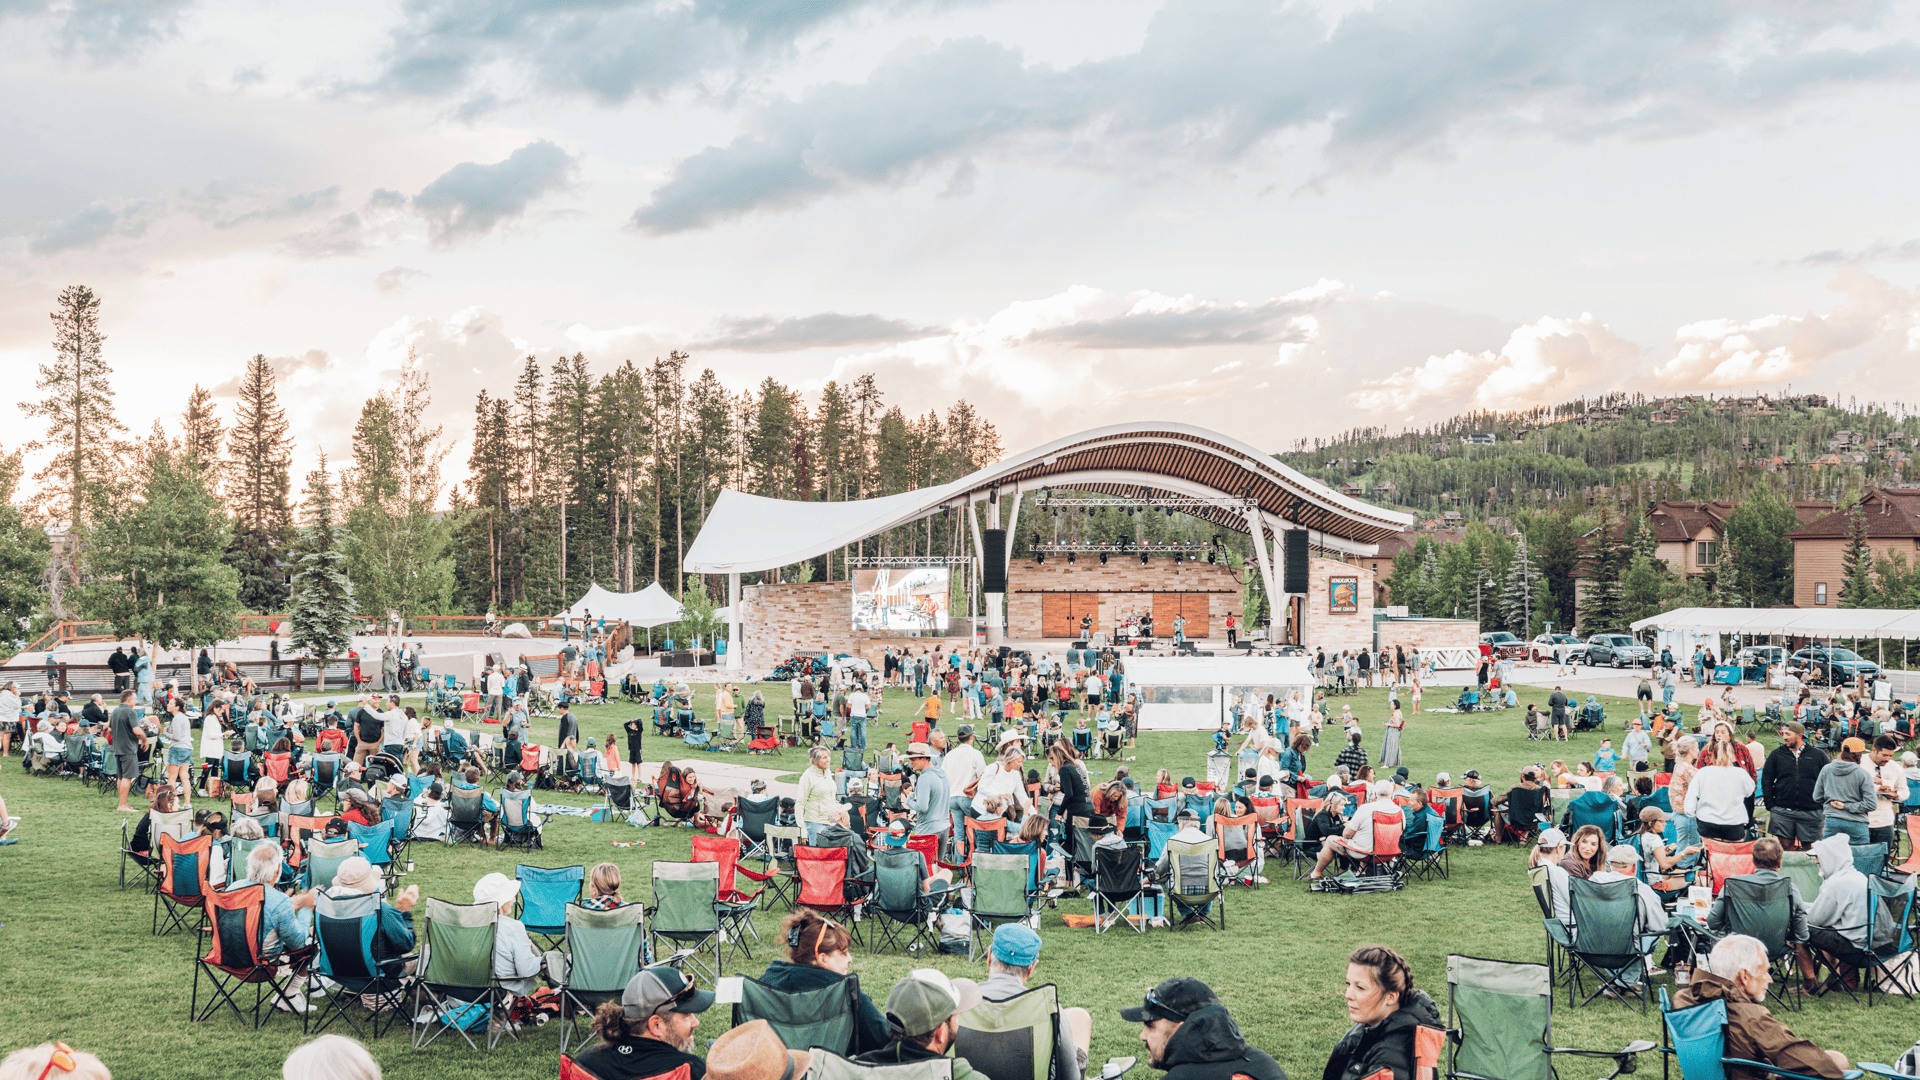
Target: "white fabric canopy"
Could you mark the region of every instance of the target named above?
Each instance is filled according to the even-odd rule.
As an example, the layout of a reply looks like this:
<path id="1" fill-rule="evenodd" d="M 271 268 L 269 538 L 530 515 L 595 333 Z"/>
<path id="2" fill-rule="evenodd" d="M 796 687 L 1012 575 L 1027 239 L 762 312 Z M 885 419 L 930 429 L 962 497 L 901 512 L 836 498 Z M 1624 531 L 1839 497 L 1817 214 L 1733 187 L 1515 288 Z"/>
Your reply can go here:
<path id="1" fill-rule="evenodd" d="M 649 628 L 679 621 L 684 617 L 683 606 L 656 581 L 643 590 L 631 593 L 613 593 L 593 583 L 581 598 L 566 611 L 556 615 L 554 619 L 582 619 L 589 613 L 593 617 L 624 621 L 636 626 Z"/>
<path id="2" fill-rule="evenodd" d="M 1315 683 L 1311 669 L 1306 660 L 1296 657 L 1136 657 L 1123 659 L 1127 683 L 1140 686 L 1197 686 L 1308 685 Z"/>
<path id="3" fill-rule="evenodd" d="M 1822 639 L 1841 638 L 1920 639 L 1920 612 L 1912 609 L 1681 608 L 1633 622 L 1632 628 L 1712 634 L 1779 635 Z"/>

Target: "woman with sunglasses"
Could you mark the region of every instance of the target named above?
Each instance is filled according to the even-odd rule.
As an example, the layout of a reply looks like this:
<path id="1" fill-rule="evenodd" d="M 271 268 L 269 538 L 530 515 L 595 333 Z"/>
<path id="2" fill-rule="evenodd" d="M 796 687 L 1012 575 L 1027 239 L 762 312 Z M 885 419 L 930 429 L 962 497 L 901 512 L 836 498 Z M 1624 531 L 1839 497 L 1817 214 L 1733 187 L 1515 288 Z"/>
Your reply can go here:
<path id="1" fill-rule="evenodd" d="M 760 981 L 776 990 L 805 991 L 832 984 L 846 977 L 850 970 L 852 937 L 847 928 L 811 909 L 804 909 L 786 917 L 782 924 L 788 959 L 772 961 Z M 851 1047 L 829 1048 L 851 1056 L 883 1048 L 890 1040 L 888 1024 L 869 996 L 863 990 L 859 995 L 858 1016 Z"/>
<path id="2" fill-rule="evenodd" d="M 65 1043 L 56 1041 L 14 1051 L 0 1061 L 0 1077 L 9 1080 L 111 1080 L 111 1073 L 95 1055 L 74 1050 Z"/>

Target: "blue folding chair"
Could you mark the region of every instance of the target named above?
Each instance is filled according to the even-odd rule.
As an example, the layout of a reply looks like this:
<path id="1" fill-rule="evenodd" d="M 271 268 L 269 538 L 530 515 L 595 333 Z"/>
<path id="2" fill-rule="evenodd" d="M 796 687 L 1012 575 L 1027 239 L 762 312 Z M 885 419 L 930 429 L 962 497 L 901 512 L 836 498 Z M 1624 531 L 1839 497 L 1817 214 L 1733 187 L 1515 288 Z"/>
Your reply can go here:
<path id="1" fill-rule="evenodd" d="M 537 934 L 547 939 L 548 948 L 556 948 L 566 934 L 566 908 L 581 898 L 586 870 L 582 864 L 554 869 L 521 864 L 516 866 L 516 878 L 521 884 L 518 917 L 530 934 Z"/>
<path id="2" fill-rule="evenodd" d="M 1683 1080 L 1726 1080 L 1726 1065 L 1734 1065 L 1759 1074 L 1771 1073 L 1783 1080 L 1819 1080 L 1811 1076 L 1782 1069 L 1775 1065 L 1724 1056 L 1727 1020 L 1725 1001 L 1718 999 L 1682 1009 L 1672 1010 L 1665 987 L 1658 991 L 1664 1040 L 1661 1047 L 1663 1076 L 1667 1076 L 1670 1062 L 1680 1065 Z M 1844 1080 L 1857 1080 L 1863 1073 L 1854 1068 L 1843 1073 Z"/>
<path id="3" fill-rule="evenodd" d="M 377 824 L 370 826 L 351 821 L 347 822 L 349 836 L 361 846 L 360 854 L 386 877 L 389 888 L 395 876 L 394 858 L 400 845 L 396 842 L 395 823 L 393 819 L 386 819 Z"/>
<path id="4" fill-rule="evenodd" d="M 246 752 L 223 751 L 220 775 L 222 784 L 235 790 L 250 791 L 258 775 L 252 755 Z"/>
<path id="5" fill-rule="evenodd" d="M 373 893 L 335 898 L 322 891 L 315 895 L 314 939 L 318 949 L 309 970 L 307 990 L 309 1001 L 325 1001 L 318 1014 L 308 1013 L 308 1033 L 324 1032 L 334 1020 L 343 1018 L 361 1038 L 378 1038 L 405 1011 L 404 966 L 407 956 L 376 960 L 372 949 L 378 934 L 381 896 Z M 350 1011 L 356 1007 L 367 1013 L 368 1028 L 364 1030 Z M 320 978 L 339 984 L 327 993 L 319 993 Z M 372 995 L 374 1008 L 369 1010 L 363 1003 L 363 995 Z"/>

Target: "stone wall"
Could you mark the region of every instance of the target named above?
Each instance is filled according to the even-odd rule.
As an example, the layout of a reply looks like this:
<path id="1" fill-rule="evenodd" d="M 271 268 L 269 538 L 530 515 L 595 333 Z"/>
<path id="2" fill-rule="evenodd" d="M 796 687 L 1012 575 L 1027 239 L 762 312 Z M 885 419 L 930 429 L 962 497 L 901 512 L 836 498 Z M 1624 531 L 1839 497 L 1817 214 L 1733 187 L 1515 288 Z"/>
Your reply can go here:
<path id="1" fill-rule="evenodd" d="M 837 581 L 748 585 L 741 589 L 741 612 L 745 667 L 749 669 L 768 669 L 782 662 L 797 651 L 825 651 L 863 656 L 878 665 L 880 656 L 888 646 L 910 649 L 917 654 L 938 647 L 948 649 L 969 647 L 965 638 L 913 637 L 852 629 L 851 581 Z"/>
<path id="2" fill-rule="evenodd" d="M 1242 577 L 1252 570 L 1194 560 L 1176 564 L 1170 556 L 1155 556 L 1143 565 L 1137 555 L 1114 555 L 1102 566 L 1097 555 L 1081 554 L 1073 566 L 1058 554 L 1041 563 L 1029 558 L 1010 560 L 1007 605 L 1007 638 L 1012 641 L 1036 640 L 1046 637 L 1042 624 L 1043 597 L 1049 593 L 1092 594 L 1095 598 L 1095 630 L 1109 634 L 1124 617 L 1151 612 L 1156 592 L 1205 598 L 1209 636 L 1224 640 L 1223 620 L 1228 613 L 1243 618 Z M 1157 632 L 1170 635 L 1171 625 L 1158 625 Z"/>

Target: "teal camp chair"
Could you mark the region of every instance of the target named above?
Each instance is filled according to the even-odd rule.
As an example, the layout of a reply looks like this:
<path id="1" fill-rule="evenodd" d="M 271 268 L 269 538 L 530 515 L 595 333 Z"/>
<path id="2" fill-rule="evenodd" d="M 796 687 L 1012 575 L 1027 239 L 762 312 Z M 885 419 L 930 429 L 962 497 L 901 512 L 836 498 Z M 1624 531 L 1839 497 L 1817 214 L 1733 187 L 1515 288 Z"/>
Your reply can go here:
<path id="1" fill-rule="evenodd" d="M 510 1028 L 505 1022 L 512 995 L 499 985 L 493 973 L 494 941 L 500 906 L 493 903 L 457 905 L 433 898 L 423 900 L 425 913 L 425 943 L 417 987 L 419 1009 L 413 1020 L 413 1047 L 423 1050 L 448 1030 L 456 1032 L 473 1049 L 480 1048 L 471 1035 L 477 1031 L 489 1051 Z"/>
<path id="2" fill-rule="evenodd" d="M 1605 1080 L 1635 1069 L 1637 1054 L 1656 1048 L 1651 1041 L 1634 1040 L 1617 1053 L 1554 1047 L 1551 1025 L 1553 974 L 1546 965 L 1498 961 L 1451 954 L 1447 959 L 1449 1053 L 1446 1077 L 1473 1080 L 1554 1080 L 1553 1055 L 1614 1059 L 1614 1067 Z"/>
<path id="3" fill-rule="evenodd" d="M 786 1046 L 817 1048 L 844 1055 L 852 1053 L 859 1027 L 860 989 L 857 974 L 851 973 L 833 982 L 807 990 L 793 991 L 774 988 L 750 976 L 741 977 L 741 999 L 733 1005 L 732 1026 L 737 1027 L 755 1020 L 766 1020 Z"/>
<path id="4" fill-rule="evenodd" d="M 588 909 L 572 902 L 564 905 L 564 929 L 568 952 L 564 976 L 558 983 L 561 997 L 560 1050 L 564 1055 L 571 1045 L 585 1044 L 585 1035 L 577 1025 L 603 1002 L 618 1000 L 628 982 L 638 974 L 646 941 L 645 908 L 634 903 L 604 911 Z M 521 867 L 522 872 L 537 868 Z"/>
<path id="5" fill-rule="evenodd" d="M 307 995 L 316 1008 L 306 1014 L 308 1033 L 322 1033 L 336 1020 L 343 1018 L 360 1038 L 378 1038 L 401 1014 L 401 1006 L 406 994 L 404 966 L 407 956 L 377 960 L 373 951 L 379 928 L 381 897 L 373 892 L 337 898 L 323 891 L 315 895 L 313 939 L 318 952 L 308 970 Z M 367 1014 L 368 1027 L 363 1029 L 354 1015 L 355 1008 Z M 321 978 L 336 984 L 327 993 L 321 993 Z M 365 1009 L 369 997 L 377 1008 Z"/>
<path id="6" fill-rule="evenodd" d="M 1569 947 L 1568 998 L 1570 1007 L 1585 1005 L 1609 989 L 1622 998 L 1635 997 L 1644 1013 L 1649 1001 L 1648 953 L 1659 938 L 1640 925 L 1637 879 L 1628 878 L 1602 883 L 1577 878 L 1570 880 L 1569 904 L 1573 923 Z M 1597 981 L 1594 991 L 1584 996 L 1584 973 L 1591 973 Z"/>
<path id="7" fill-rule="evenodd" d="M 1663 987 L 1659 995 L 1664 1043 L 1660 1048 L 1663 1058 L 1663 1076 L 1669 1076 L 1670 1063 L 1679 1064 L 1683 1080 L 1726 1080 L 1726 1066 L 1732 1064 L 1760 1074 L 1772 1073 L 1781 1080 L 1818 1080 L 1810 1076 L 1783 1070 L 1769 1064 L 1724 1056 L 1727 1020 L 1725 1002 L 1717 999 L 1683 1009 L 1673 1010 Z M 1844 1080 L 1857 1080 L 1863 1074 L 1857 1068 L 1843 1072 Z"/>
<path id="8" fill-rule="evenodd" d="M 554 869 L 521 864 L 516 866 L 516 878 L 521 885 L 518 917 L 530 934 L 545 938 L 547 947 L 552 948 L 568 933 L 567 910 L 581 898 L 586 870 L 582 864 Z"/>

